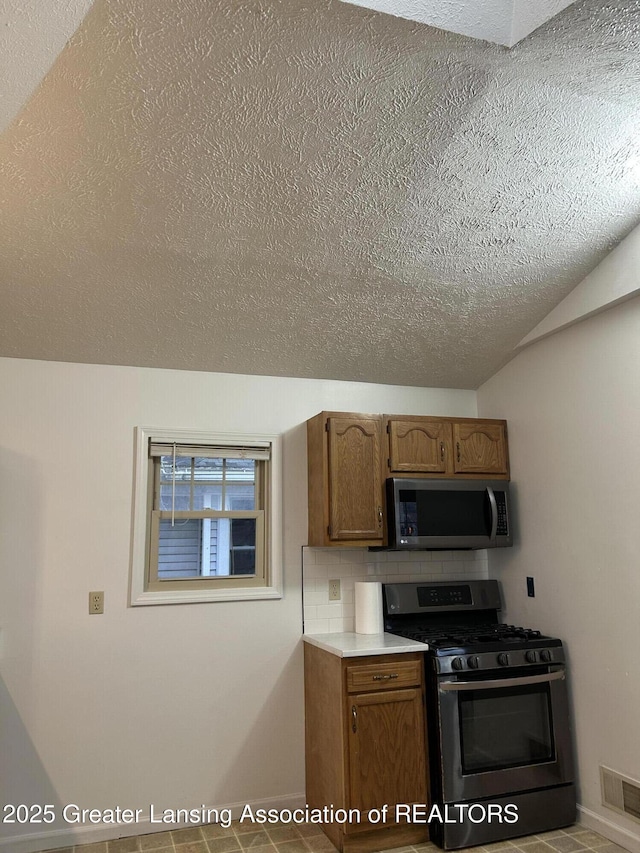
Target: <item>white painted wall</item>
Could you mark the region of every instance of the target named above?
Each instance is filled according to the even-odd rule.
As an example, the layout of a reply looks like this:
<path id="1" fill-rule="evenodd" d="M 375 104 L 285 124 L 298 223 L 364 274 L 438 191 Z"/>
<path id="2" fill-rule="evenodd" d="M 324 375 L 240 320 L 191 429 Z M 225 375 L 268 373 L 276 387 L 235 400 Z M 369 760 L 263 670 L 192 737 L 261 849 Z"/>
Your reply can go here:
<path id="1" fill-rule="evenodd" d="M 0 802 L 4 803 L 77 804 L 87 808 L 164 809 L 251 803 L 269 800 L 282 807 L 304 794 L 303 734 L 301 548 L 306 542 L 306 419 L 323 410 L 476 416 L 475 392 L 375 385 L 0 359 L 0 692 L 1 742 Z M 204 430 L 283 433 L 284 600 L 127 608 L 133 459 L 135 425 Z M 17 853 L 158 829 L 142 823 L 128 829 L 0 824 L 0 849 Z M 105 615 L 88 616 L 88 590 L 105 590 Z"/>
<path id="2" fill-rule="evenodd" d="M 568 650 L 577 746 L 579 790 L 583 821 L 631 850 L 640 851 L 639 825 L 601 806 L 598 767 L 601 763 L 640 781 L 640 738 L 637 731 L 640 702 L 640 424 L 640 301 L 637 297 L 531 345 L 478 390 L 479 416 L 499 416 L 508 419 L 512 478 L 516 500 L 518 531 L 515 548 L 489 553 L 489 573 L 501 579 L 508 605 L 507 618 L 563 637 Z M 536 598 L 526 597 L 525 577 L 535 577 Z"/>
<path id="3" fill-rule="evenodd" d="M 93 0 L 67 0 L 63 3 L 52 0 L 3 0 L 0 18 L 0 132 L 6 129 L 50 69 L 58 55 L 88 12 Z"/>
<path id="4" fill-rule="evenodd" d="M 523 338 L 518 347 L 525 346 L 580 321 L 586 317 L 599 313 L 640 293 L 640 278 L 638 271 L 640 264 L 640 226 L 637 226 L 609 253 L 603 259 L 540 323 Z"/>

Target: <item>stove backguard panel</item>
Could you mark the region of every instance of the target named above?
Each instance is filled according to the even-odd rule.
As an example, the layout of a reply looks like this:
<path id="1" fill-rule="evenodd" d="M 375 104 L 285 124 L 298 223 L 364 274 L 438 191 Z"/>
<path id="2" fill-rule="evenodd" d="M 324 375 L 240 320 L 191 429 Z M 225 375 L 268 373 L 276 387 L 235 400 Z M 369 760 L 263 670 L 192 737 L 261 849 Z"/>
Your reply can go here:
<path id="1" fill-rule="evenodd" d="M 304 623 L 304 634 L 336 633 L 354 630 L 354 582 L 359 581 L 401 582 L 422 581 L 426 582 L 483 579 L 488 578 L 488 560 L 486 551 L 459 551 L 375 552 L 360 548 L 350 548 L 340 549 L 303 547 L 302 552 Z M 340 580 L 340 601 L 329 601 L 329 580 Z"/>

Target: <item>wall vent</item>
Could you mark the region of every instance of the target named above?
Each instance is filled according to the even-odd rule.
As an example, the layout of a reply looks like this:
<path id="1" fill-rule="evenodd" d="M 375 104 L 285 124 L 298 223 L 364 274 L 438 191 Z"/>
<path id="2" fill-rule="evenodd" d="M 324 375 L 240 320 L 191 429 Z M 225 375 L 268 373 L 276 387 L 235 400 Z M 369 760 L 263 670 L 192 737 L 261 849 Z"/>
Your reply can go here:
<path id="1" fill-rule="evenodd" d="M 600 772 L 602 801 L 604 805 L 633 819 L 640 822 L 640 782 L 631 779 L 604 766 L 600 766 Z"/>

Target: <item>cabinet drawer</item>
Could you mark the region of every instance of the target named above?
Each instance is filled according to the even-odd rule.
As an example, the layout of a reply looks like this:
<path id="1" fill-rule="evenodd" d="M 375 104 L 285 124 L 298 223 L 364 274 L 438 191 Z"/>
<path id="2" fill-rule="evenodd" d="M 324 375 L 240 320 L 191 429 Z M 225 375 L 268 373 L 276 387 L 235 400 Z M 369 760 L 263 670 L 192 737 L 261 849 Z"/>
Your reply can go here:
<path id="1" fill-rule="evenodd" d="M 347 677 L 347 692 L 356 692 L 382 690 L 401 687 L 418 686 L 422 684 L 422 672 L 423 666 L 422 661 L 415 660 L 411 661 L 403 661 L 399 660 L 398 663 L 385 663 L 365 665 L 355 665 L 346 667 Z"/>

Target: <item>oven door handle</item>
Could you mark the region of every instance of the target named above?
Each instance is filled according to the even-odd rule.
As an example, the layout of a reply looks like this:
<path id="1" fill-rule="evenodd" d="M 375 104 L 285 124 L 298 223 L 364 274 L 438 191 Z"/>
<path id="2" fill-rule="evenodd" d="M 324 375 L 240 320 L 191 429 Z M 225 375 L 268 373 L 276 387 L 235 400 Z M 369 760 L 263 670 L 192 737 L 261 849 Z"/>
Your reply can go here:
<path id="1" fill-rule="evenodd" d="M 457 691 L 474 690 L 497 689 L 508 687 L 531 685 L 565 679 L 565 670 L 563 669 L 558 671 L 537 675 L 491 680 L 442 682 L 438 684 L 441 691 Z"/>

